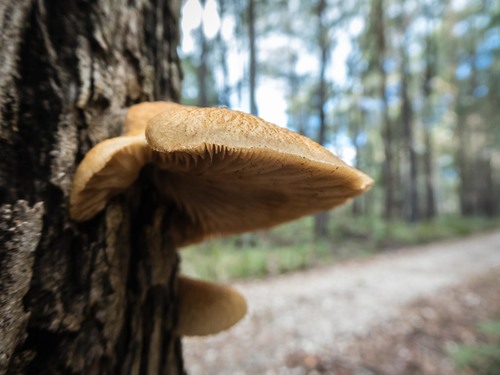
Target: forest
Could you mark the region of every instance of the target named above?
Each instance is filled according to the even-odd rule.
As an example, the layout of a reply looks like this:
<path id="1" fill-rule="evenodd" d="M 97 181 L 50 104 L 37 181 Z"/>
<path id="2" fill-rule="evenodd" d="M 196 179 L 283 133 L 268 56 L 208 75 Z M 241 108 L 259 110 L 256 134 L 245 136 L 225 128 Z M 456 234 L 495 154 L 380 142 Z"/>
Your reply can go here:
<path id="1" fill-rule="evenodd" d="M 352 0 L 275 1 L 251 0 L 21 0 L 0 2 L 0 374 L 170 374 L 355 373 L 455 375 L 457 365 L 474 374 L 498 373 L 500 231 L 500 110 L 500 0 Z M 287 141 L 299 139 L 337 164 L 323 175 L 319 189 L 304 178 L 302 212 L 314 215 L 257 232 L 200 242 L 207 235 L 221 234 L 220 222 L 239 233 L 243 222 L 258 228 L 277 223 L 278 211 L 297 219 L 285 204 L 295 203 L 293 170 L 313 174 L 301 154 L 292 154 L 299 165 L 295 169 L 268 150 L 275 167 L 270 174 L 233 174 L 239 182 L 203 178 L 198 155 L 212 168 L 215 155 L 226 164 L 228 153 L 209 137 L 201 140 L 196 151 L 162 149 L 175 143 L 163 136 L 169 132 L 184 138 L 207 133 L 195 113 L 235 113 L 223 108 L 184 108 L 177 103 L 206 107 L 226 107 L 255 115 L 311 138 L 375 180 L 371 191 L 330 212 L 318 212 L 323 191 L 334 192 L 331 207 L 347 198 L 328 177 L 341 175 L 354 192 L 363 193 L 372 182 L 363 174 L 344 167 L 335 157 L 305 138 L 241 113 L 250 124 L 245 134 L 228 124 L 222 135 L 235 133 L 238 141 L 250 135 L 258 141 L 247 148 L 261 150 L 269 146 L 256 129 L 273 129 L 287 153 Z M 284 187 L 277 200 L 274 190 L 254 189 L 258 203 L 245 187 L 268 180 Z M 219 210 L 228 201 L 225 188 L 238 197 L 229 216 Z M 259 169 L 255 158 L 236 172 Z M 265 208 L 261 217 L 245 216 L 256 206 Z M 201 339 L 228 327 L 243 317 L 242 322 L 227 332 Z M 212 220 L 200 221 L 200 207 Z M 181 117 L 195 126 L 188 132 Z M 186 175 L 184 165 L 197 167 Z"/>
<path id="2" fill-rule="evenodd" d="M 270 373 L 373 374 L 497 374 L 500 368 L 499 351 L 498 267 L 481 269 L 476 276 L 461 278 L 461 287 L 436 290 L 425 299 L 416 299 L 381 327 L 376 322 L 393 298 L 399 302 L 406 297 L 404 291 L 417 291 L 448 273 L 473 275 L 473 268 L 483 262 L 494 264 L 500 225 L 500 0 L 315 0 L 311 1 L 213 0 L 188 0 L 183 3 L 180 53 L 184 72 L 182 100 L 187 105 L 227 107 L 251 113 L 313 139 L 376 180 L 372 189 L 344 206 L 268 230 L 209 241 L 180 251 L 182 273 L 232 283 L 249 296 L 250 316 L 228 332 L 212 338 L 184 340 L 188 371 L 194 374 Z M 341 343 L 350 323 L 357 341 L 346 349 Z M 365 335 L 357 330 L 367 315 L 370 327 Z M 454 256 L 461 251 L 472 258 L 459 260 Z M 465 301 L 474 296 L 474 307 Z M 411 279 L 418 272 L 422 279 Z M 402 263 L 391 263 L 397 257 Z"/>
<path id="3" fill-rule="evenodd" d="M 384 248 L 406 243 L 423 242 L 497 225 L 500 212 L 500 36 L 500 2 L 494 0 L 454 1 L 373 0 L 339 1 L 335 0 L 297 1 L 262 1 L 188 0 L 183 4 L 181 53 L 184 72 L 183 103 L 201 106 L 224 106 L 252 113 L 305 135 L 326 147 L 352 165 L 373 177 L 376 182 L 372 190 L 344 208 L 293 224 L 293 229 L 283 229 L 230 240 L 231 245 L 277 247 L 282 242 L 294 242 L 303 235 L 317 242 L 324 239 L 341 243 L 345 240 L 362 240 L 366 247 Z"/>

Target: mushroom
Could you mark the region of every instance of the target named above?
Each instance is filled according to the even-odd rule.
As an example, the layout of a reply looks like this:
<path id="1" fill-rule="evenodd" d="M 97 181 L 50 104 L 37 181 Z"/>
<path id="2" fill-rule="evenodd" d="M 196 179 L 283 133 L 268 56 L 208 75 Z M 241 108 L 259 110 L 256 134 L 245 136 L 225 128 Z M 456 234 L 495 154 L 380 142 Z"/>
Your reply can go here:
<path id="1" fill-rule="evenodd" d="M 163 112 L 183 107 L 181 105 L 171 102 L 145 102 L 131 106 L 126 115 L 123 135 L 100 142 L 87 153 L 78 167 L 74 176 L 70 199 L 70 217 L 77 221 L 86 221 L 92 219 L 98 212 L 102 211 L 110 198 L 126 190 L 137 178 L 142 167 L 152 160 L 152 153 L 145 141 L 145 129 L 149 119 Z"/>
<path id="2" fill-rule="evenodd" d="M 145 102 L 134 105 L 127 111 L 125 122 L 125 136 L 132 136 L 141 135 L 143 136 L 149 119 L 157 115 L 170 110 L 181 109 L 183 106 L 176 103 L 159 101 L 157 102 Z"/>
<path id="3" fill-rule="evenodd" d="M 226 285 L 197 280 L 181 275 L 178 279 L 179 309 L 178 312 L 179 319 L 176 330 L 176 334 L 180 336 L 200 336 L 211 335 L 227 329 L 235 324 L 245 316 L 247 309 L 247 305 L 246 301 L 242 295 L 232 287 Z"/>
<path id="4" fill-rule="evenodd" d="M 151 176 L 154 185 L 166 200 L 174 204 L 176 216 L 169 234 L 178 247 L 201 241 L 210 236 L 240 233 L 269 227 L 313 213 L 333 208 L 368 190 L 372 184 L 372 178 L 346 164 L 327 150 L 307 138 L 248 114 L 223 108 L 199 108 L 164 102 L 151 102 L 132 106 L 127 113 L 124 135 L 100 142 L 86 154 L 75 173 L 70 199 L 70 217 L 77 221 L 90 220 L 104 209 L 109 199 L 127 190 L 138 177 L 141 170 L 146 164 L 156 165 Z M 237 291 L 229 287 L 180 277 L 178 281 L 180 303 L 178 335 L 206 335 L 228 328 L 242 318 L 246 310 L 245 300 Z"/>
<path id="5" fill-rule="evenodd" d="M 248 114 L 223 108 L 198 108 L 163 102 L 141 103 L 131 108 L 126 121 L 127 132 L 122 136 L 103 141 L 90 150 L 76 170 L 70 200 L 70 216 L 77 221 L 89 220 L 103 210 L 110 198 L 126 190 L 137 178 L 142 167 L 149 163 L 156 165 L 154 181 L 159 191 L 176 206 L 178 216 L 170 234 L 178 247 L 201 241 L 209 236 L 233 234 L 271 227 L 300 217 L 335 207 L 368 190 L 372 184 L 372 178 L 345 163 L 321 146 L 305 137 Z"/>

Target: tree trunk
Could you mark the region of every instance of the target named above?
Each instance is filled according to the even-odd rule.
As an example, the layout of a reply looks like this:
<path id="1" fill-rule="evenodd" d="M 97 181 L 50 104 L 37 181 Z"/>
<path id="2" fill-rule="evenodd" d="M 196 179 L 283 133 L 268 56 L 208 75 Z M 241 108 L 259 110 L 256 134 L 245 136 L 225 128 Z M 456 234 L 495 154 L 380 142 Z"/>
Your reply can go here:
<path id="1" fill-rule="evenodd" d="M 475 64 L 471 64 L 471 73 L 465 88 L 459 92 L 456 102 L 457 123 L 456 124 L 456 136 L 458 140 L 455 157 L 458 169 L 459 179 L 459 192 L 461 212 L 462 216 L 473 216 L 479 214 L 478 209 L 478 197 L 475 185 L 481 178 L 476 169 L 477 147 L 474 142 L 476 133 L 471 128 L 471 118 L 473 118 L 474 110 L 471 99 L 473 95 L 474 90 L 477 86 L 477 70 Z M 476 61 L 476 50 L 472 40 L 467 40 L 470 61 Z"/>
<path id="2" fill-rule="evenodd" d="M 318 23 L 318 42 L 320 53 L 320 59 L 318 87 L 317 98 L 318 104 L 319 127 L 318 131 L 317 142 L 322 145 L 325 145 L 326 141 L 326 120 L 325 107 L 327 99 L 327 94 L 326 71 L 328 60 L 329 47 L 328 38 L 328 30 L 325 19 L 326 0 L 318 0 L 317 7 L 316 7 Z M 328 234 L 328 225 L 329 217 L 328 212 L 320 212 L 315 217 L 314 231 L 316 237 L 325 238 Z"/>
<path id="3" fill-rule="evenodd" d="M 161 99 L 178 100 L 181 74 L 176 50 L 179 39 L 179 1 L 153 0 L 90 1 L 0 0 L 0 212 L 0 374 L 183 374 L 180 339 L 172 333 L 176 323 L 176 280 L 178 257 L 165 229 L 171 221 L 167 207 L 160 210 L 156 197 L 149 187 L 147 173 L 143 174 L 128 192 L 112 200 L 105 211 L 87 223 L 78 224 L 68 219 L 68 198 L 76 165 L 95 143 L 121 133 L 126 106 L 140 101 Z"/>
<path id="4" fill-rule="evenodd" d="M 327 93 L 326 70 L 328 63 L 329 48 L 328 37 L 328 30 L 325 19 L 326 0 L 319 0 L 317 7 L 317 15 L 319 27 L 318 32 L 318 43 L 320 52 L 319 61 L 320 59 L 317 99 L 317 106 L 319 121 L 319 127 L 318 131 L 317 142 L 322 145 L 325 145 L 326 141 L 326 120 L 325 107 L 327 99 Z"/>
<path id="5" fill-rule="evenodd" d="M 473 216 L 475 213 L 475 198 L 472 187 L 473 181 L 471 178 L 471 169 L 469 166 L 467 150 L 467 134 L 466 117 L 467 112 L 462 104 L 457 104 L 457 115 L 456 134 L 457 140 L 456 153 L 455 155 L 459 178 L 459 189 L 460 211 L 463 216 Z M 460 96 L 457 101 L 461 100 Z"/>
<path id="6" fill-rule="evenodd" d="M 426 196 L 425 207 L 425 211 L 424 215 L 426 219 L 432 219 L 436 217 L 437 211 L 435 198 L 434 177 L 434 162 L 433 141 L 432 136 L 431 129 L 424 127 L 424 143 L 425 147 L 424 162 L 424 173 Z"/>
<path id="7" fill-rule="evenodd" d="M 198 44 L 200 48 L 200 52 L 197 71 L 198 89 L 198 100 L 197 105 L 200 107 L 208 107 L 208 92 L 207 88 L 208 72 L 208 45 L 204 30 L 203 23 L 206 21 L 202 19 L 197 34 L 198 40 Z M 202 6 L 205 6 L 205 1 L 203 0 L 201 2 Z"/>
<path id="8" fill-rule="evenodd" d="M 429 27 L 425 41 L 425 70 L 422 87 L 424 105 L 422 114 L 425 151 L 423 158 L 423 174 L 425 186 L 425 200 L 424 215 L 427 220 L 432 219 L 436 217 L 437 211 L 435 196 L 434 159 L 434 145 L 432 133 L 434 106 L 432 102 L 432 81 L 436 75 L 437 67 L 437 47 L 434 35 Z M 431 16 L 427 7 L 424 7 L 424 14 L 426 15 L 429 25 L 432 21 Z"/>
<path id="9" fill-rule="evenodd" d="M 413 222 L 419 219 L 418 206 L 417 173 L 417 157 L 414 144 L 413 113 L 412 106 L 409 95 L 409 83 L 410 77 L 408 57 L 406 48 L 408 44 L 405 36 L 401 50 L 401 115 L 401 121 L 403 129 L 403 134 L 405 157 L 405 162 L 406 170 L 403 172 L 405 176 L 404 189 L 405 193 L 404 198 L 404 210 L 406 221 Z M 406 22 L 402 25 L 406 29 Z"/>
<path id="10" fill-rule="evenodd" d="M 362 163 L 362 148 L 360 142 L 360 137 L 362 133 L 361 125 L 365 123 L 365 117 L 364 110 L 360 106 L 357 100 L 351 104 L 353 104 L 349 111 L 349 117 L 350 115 L 349 124 L 350 132 L 353 146 L 355 150 L 355 162 L 354 167 L 361 170 L 362 168 L 361 161 Z M 352 201 L 352 213 L 354 217 L 361 216 L 363 213 L 363 204 L 364 197 L 358 197 Z"/>
<path id="11" fill-rule="evenodd" d="M 256 44 L 255 21 L 255 0 L 248 0 L 247 16 L 249 37 L 249 87 L 250 109 L 250 113 L 254 115 L 258 115 L 258 109 L 256 99 L 256 85 L 257 67 Z"/>
<path id="12" fill-rule="evenodd" d="M 382 176 L 384 192 L 384 216 L 386 220 L 390 220 L 394 219 L 395 213 L 395 191 L 394 187 L 395 183 L 393 161 L 393 134 L 386 91 L 387 87 L 387 75 L 385 69 L 385 59 L 386 49 L 384 5 L 384 0 L 373 0 L 372 9 L 372 22 L 375 26 L 374 33 L 376 53 L 377 70 L 379 77 L 379 95 L 382 101 L 382 112 L 383 124 L 382 137 L 384 144 L 384 160 L 382 168 Z"/>
<path id="13" fill-rule="evenodd" d="M 220 27 L 217 36 L 217 40 L 219 52 L 219 61 L 218 63 L 221 67 L 223 79 L 222 89 L 220 94 L 219 101 L 220 105 L 227 107 L 231 107 L 231 88 L 229 76 L 228 55 L 228 47 L 222 35 L 222 27 Z M 226 5 L 225 0 L 218 0 L 219 12 L 221 23 L 223 22 L 226 12 Z"/>

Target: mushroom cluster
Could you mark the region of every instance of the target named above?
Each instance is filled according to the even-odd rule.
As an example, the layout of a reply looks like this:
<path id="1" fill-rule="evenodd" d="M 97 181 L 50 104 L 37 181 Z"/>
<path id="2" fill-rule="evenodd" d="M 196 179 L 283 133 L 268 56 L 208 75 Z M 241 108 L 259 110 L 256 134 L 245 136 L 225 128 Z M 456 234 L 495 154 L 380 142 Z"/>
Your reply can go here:
<path id="1" fill-rule="evenodd" d="M 149 102 L 132 106 L 128 111 L 125 123 L 125 133 L 121 136 L 103 141 L 90 150 L 77 168 L 70 198 L 70 216 L 77 221 L 90 220 L 103 210 L 110 198 L 125 191 L 134 183 L 145 164 L 155 164 L 153 182 L 160 193 L 176 207 L 176 219 L 170 234 L 176 246 L 183 246 L 201 241 L 211 236 L 233 234 L 271 227 L 303 216 L 330 209 L 368 190 L 372 184 L 372 179 L 344 162 L 321 146 L 305 137 L 248 114 L 223 108 L 195 108 L 168 102 Z M 229 327 L 245 314 L 246 308 L 243 297 L 229 287 L 183 279 L 185 289 L 182 293 L 202 294 L 194 291 L 206 290 L 212 311 L 218 304 L 222 311 L 237 311 L 220 326 L 212 322 L 210 329 L 196 327 L 196 318 L 193 314 L 184 327 L 180 324 L 181 334 L 207 334 Z M 202 303 L 191 298 L 185 298 L 184 313 L 188 317 L 189 305 Z"/>

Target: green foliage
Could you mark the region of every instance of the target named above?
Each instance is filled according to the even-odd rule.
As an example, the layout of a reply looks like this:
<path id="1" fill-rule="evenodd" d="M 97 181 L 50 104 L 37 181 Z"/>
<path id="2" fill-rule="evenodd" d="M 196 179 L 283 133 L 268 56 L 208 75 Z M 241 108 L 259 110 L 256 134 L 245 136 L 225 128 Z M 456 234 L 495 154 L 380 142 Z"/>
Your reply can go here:
<path id="1" fill-rule="evenodd" d="M 274 233 L 265 232 L 265 233 L 245 235 L 241 238 L 235 237 L 223 240 L 212 240 L 205 244 L 190 247 L 182 252 L 182 273 L 206 279 L 225 281 L 235 279 L 263 277 L 267 275 L 274 275 L 297 270 L 309 268 L 316 265 L 322 260 L 332 260 L 333 256 L 325 243 L 318 243 L 307 245 L 299 240 L 297 244 L 290 243 L 289 232 L 283 237 L 275 237 Z M 310 232 L 303 232 L 299 235 L 307 236 Z M 290 228 L 278 228 L 281 230 Z"/>
<path id="2" fill-rule="evenodd" d="M 362 223 L 362 226 L 371 231 L 371 239 L 377 249 L 389 249 L 398 247 L 423 244 L 435 241 L 461 236 L 469 235 L 478 231 L 493 228 L 500 222 L 499 220 L 491 220 L 484 218 L 465 218 L 453 216 L 443 217 L 433 220 L 414 223 L 410 223 L 402 221 L 387 222 L 375 219 Z"/>
<path id="3" fill-rule="evenodd" d="M 400 220 L 388 222 L 374 217 L 363 217 L 355 218 L 347 216 L 342 210 L 332 214 L 334 222 L 331 227 L 332 237 L 341 243 L 349 242 L 356 247 L 363 247 L 371 252 L 387 250 L 395 248 L 429 243 L 434 241 L 443 240 L 459 236 L 469 235 L 482 230 L 492 229 L 500 225 L 500 219 L 492 219 L 477 217 L 442 216 L 433 220 L 411 223 Z"/>
<path id="4" fill-rule="evenodd" d="M 454 351 L 452 355 L 457 368 L 461 370 L 469 370 L 476 374 L 489 375 L 496 375 L 500 374 L 500 320 L 487 322 L 479 324 L 478 329 L 479 332 L 485 334 L 487 342 L 481 342 L 475 345 L 459 345 Z"/>
<path id="5" fill-rule="evenodd" d="M 495 320 L 497 321 L 490 321 L 484 322 L 479 324 L 479 330 L 483 333 L 493 335 L 499 338 L 500 340 L 500 320 Z"/>
<path id="6" fill-rule="evenodd" d="M 199 245 L 189 247 L 181 252 L 183 261 L 182 266 L 183 273 L 206 279 L 221 280 L 262 277 L 308 268 L 344 259 L 363 256 L 386 250 L 407 246 L 422 244 L 470 234 L 500 226 L 500 219 L 445 217 L 428 222 L 408 223 L 401 221 L 388 223 L 377 218 L 357 217 L 350 216 L 345 208 L 333 213 L 330 225 L 330 235 L 328 240 L 316 240 L 312 235 L 313 218 L 309 217 L 265 231 L 253 233 L 221 239 L 215 239 Z"/>

